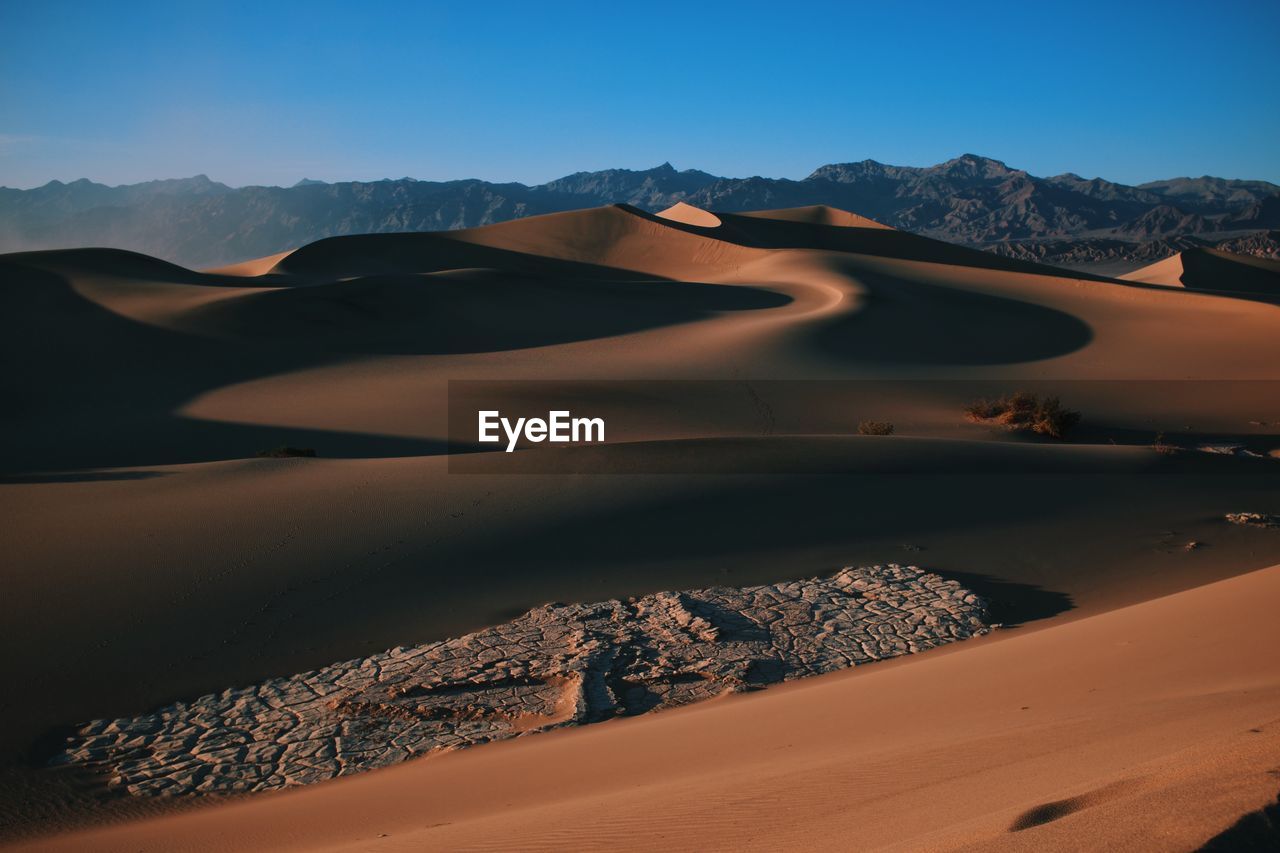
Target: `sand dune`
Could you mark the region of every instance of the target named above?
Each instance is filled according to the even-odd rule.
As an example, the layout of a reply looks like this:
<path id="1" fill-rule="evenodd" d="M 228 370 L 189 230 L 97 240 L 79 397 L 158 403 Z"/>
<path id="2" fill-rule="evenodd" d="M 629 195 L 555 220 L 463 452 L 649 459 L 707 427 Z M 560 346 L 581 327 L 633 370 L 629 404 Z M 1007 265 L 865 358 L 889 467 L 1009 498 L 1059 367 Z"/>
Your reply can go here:
<path id="1" fill-rule="evenodd" d="M 1280 297 L 1280 261 L 1237 254 L 1215 249 L 1198 248 L 1184 251 L 1170 257 L 1121 276 L 1125 280 L 1198 290 L 1252 293 L 1264 296 Z"/>
<path id="2" fill-rule="evenodd" d="M 700 227 L 709 228 L 719 227 L 721 220 L 714 214 L 707 211 L 682 202 L 678 203 L 656 214 L 659 217 Z"/>
<path id="3" fill-rule="evenodd" d="M 382 831 L 413 846 L 594 846 L 634 837 L 640 814 L 657 815 L 667 846 L 707 846 L 712 833 L 741 845 L 836 848 L 853 833 L 868 843 L 1072 847 L 1072 828 L 1114 845 L 1165 830 L 1171 846 L 1199 844 L 1263 801 L 1255 776 L 1280 709 L 1271 659 L 1238 650 L 1275 644 L 1262 606 L 1275 591 L 1276 569 L 1203 586 L 1280 563 L 1280 533 L 1226 523 L 1229 511 L 1280 513 L 1268 451 L 1280 446 L 1280 307 L 1269 298 L 1269 267 L 1207 253 L 1126 281 L 1084 276 L 939 243 L 825 207 L 729 215 L 679 205 L 656 216 L 620 205 L 453 232 L 346 236 L 203 274 L 111 249 L 31 253 L 0 257 L 1 350 L 10 365 L 0 385 L 15 414 L 0 425 L 0 500 L 12 573 L 0 612 L 15 637 L 3 675 L 30 688 L 5 699 L 0 815 L 28 835 L 155 808 L 99 798 L 82 778 L 31 769 L 57 727 L 145 712 L 173 701 L 498 625 L 535 606 L 829 575 L 840 566 L 911 561 L 991 598 L 1008 628 L 992 641 L 732 701 L 447 756 L 328 785 L 58 841 L 108 849 L 168 837 L 195 847 L 362 847 Z M 484 380 L 454 402 L 508 406 L 581 401 L 610 422 L 609 444 L 543 453 L 475 454 L 488 473 L 464 473 L 446 453 L 451 381 Z M 1022 389 L 1058 396 L 1085 417 L 1066 444 L 965 420 L 965 403 Z M 253 458 L 279 444 L 316 449 L 320 459 Z M 892 421 L 893 436 L 857 436 L 863 420 Z M 762 828 L 738 818 L 770 809 L 784 816 Z M 1208 784 L 1220 793 L 1191 809 L 1185 801 Z M 304 814 L 314 830 L 278 835 Z M 369 821 L 328 801 L 350 797 Z"/>

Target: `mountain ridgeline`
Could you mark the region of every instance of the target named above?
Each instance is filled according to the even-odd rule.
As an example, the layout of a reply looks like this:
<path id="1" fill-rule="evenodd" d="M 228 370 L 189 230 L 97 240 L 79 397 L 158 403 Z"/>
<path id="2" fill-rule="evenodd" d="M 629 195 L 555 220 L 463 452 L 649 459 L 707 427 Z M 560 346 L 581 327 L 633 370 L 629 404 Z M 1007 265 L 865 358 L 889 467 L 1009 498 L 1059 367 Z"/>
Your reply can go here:
<path id="1" fill-rule="evenodd" d="M 69 183 L 55 181 L 27 191 L 0 187 L 0 252 L 90 246 L 130 249 L 192 267 L 209 267 L 272 254 L 335 235 L 456 229 L 547 213 L 621 202 L 654 212 L 681 201 L 703 208 L 727 212 L 824 204 L 848 210 L 897 228 L 1010 256 L 1074 266 L 1155 260 L 1186 248 L 1213 246 L 1261 256 L 1280 257 L 1280 186 L 1263 181 L 1181 177 L 1134 186 L 1066 174 L 1042 179 L 989 158 L 965 155 L 928 168 L 892 166 L 869 160 L 823 166 L 804 179 L 726 178 L 695 170 L 678 171 L 668 164 L 642 171 L 620 169 L 576 173 L 538 186 L 471 179 L 439 182 L 410 179 L 331 183 L 304 179 L 292 187 L 230 187 L 203 176 L 110 187 L 82 179 Z"/>

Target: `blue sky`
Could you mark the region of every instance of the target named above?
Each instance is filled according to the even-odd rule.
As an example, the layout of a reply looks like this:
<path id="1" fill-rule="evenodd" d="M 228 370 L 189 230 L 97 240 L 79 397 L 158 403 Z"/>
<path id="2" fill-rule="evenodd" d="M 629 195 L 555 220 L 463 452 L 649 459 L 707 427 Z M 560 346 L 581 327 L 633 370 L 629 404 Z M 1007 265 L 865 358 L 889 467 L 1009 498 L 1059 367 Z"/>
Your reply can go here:
<path id="1" fill-rule="evenodd" d="M 229 184 L 292 184 L 304 175 L 327 180 L 476 177 L 537 183 L 577 170 L 650 167 L 662 162 L 732 176 L 802 177 L 821 164 L 870 158 L 895 164 L 928 165 L 967 152 L 989 155 L 1042 176 L 1067 171 L 1132 183 L 1183 174 L 1280 179 L 1280 2 L 936 3 L 913 2 L 627 3 L 270 3 L 0 1 L 0 184 L 21 187 L 85 177 L 112 184 L 204 173 Z"/>

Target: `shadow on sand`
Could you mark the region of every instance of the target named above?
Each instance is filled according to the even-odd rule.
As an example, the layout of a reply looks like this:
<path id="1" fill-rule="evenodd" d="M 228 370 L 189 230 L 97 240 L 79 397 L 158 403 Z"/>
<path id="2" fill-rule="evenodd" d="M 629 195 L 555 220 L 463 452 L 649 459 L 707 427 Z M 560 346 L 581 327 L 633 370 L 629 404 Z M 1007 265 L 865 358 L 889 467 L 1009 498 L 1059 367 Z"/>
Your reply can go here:
<path id="1" fill-rule="evenodd" d="M 1276 801 L 1258 810 L 1244 815 L 1229 828 L 1211 839 L 1199 848 L 1198 853 L 1244 853 L 1244 851 L 1280 851 L 1280 793 Z"/>
<path id="2" fill-rule="evenodd" d="M 1069 313 L 1023 301 L 993 295 L 955 290 L 930 284 L 863 272 L 856 277 L 870 289 L 864 310 L 832 318 L 812 333 L 812 345 L 824 355 L 852 361 L 924 365 L 987 365 L 1020 363 L 1062 356 L 1085 347 L 1094 337 L 1089 325 Z M 904 338 L 903 329 L 912 330 Z"/>
<path id="3" fill-rule="evenodd" d="M 985 599 L 988 604 L 990 621 L 1008 628 L 1018 627 L 1026 623 L 1049 618 L 1072 609 L 1076 606 L 1071 596 L 1065 593 L 1049 590 L 1037 585 L 1010 581 L 978 573 L 939 570 L 939 574 L 956 581 Z"/>
<path id="4" fill-rule="evenodd" d="M 312 446 L 324 457 L 432 455 L 447 452 L 443 441 L 199 421 L 178 414 L 191 399 L 216 388 L 371 355 L 496 351 L 591 339 L 702 319 L 718 312 L 776 307 L 790 298 L 763 290 L 673 281 L 616 270 L 470 246 L 465 259 L 509 264 L 525 278 L 478 269 L 443 278 L 410 274 L 379 275 L 348 281 L 293 279 L 291 286 L 242 295 L 181 312 L 180 330 L 134 321 L 81 295 L 66 275 L 23 262 L 28 258 L 51 264 L 45 253 L 0 259 L 0 358 L 13 367 L 0 376 L 0 396 L 8 412 L 0 427 L 0 474 L 170 464 L 252 457 L 257 451 L 284 443 Z M 226 285 L 225 276 L 206 276 L 129 253 L 96 250 L 72 255 L 68 268 L 120 278 L 123 288 L 132 278 L 160 283 L 169 275 L 184 284 Z M 324 256 L 324 245 L 307 250 Z"/>

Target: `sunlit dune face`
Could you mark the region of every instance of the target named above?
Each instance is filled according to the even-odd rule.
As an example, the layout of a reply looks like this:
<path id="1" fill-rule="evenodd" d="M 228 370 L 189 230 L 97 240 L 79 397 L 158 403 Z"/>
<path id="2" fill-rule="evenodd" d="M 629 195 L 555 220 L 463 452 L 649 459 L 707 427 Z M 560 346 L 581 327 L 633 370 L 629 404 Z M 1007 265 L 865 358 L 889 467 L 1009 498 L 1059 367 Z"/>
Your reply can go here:
<path id="1" fill-rule="evenodd" d="M 722 224 L 720 218 L 711 212 L 680 202 L 656 214 L 659 217 L 689 225 L 705 228 L 713 228 L 718 227 Z"/>

